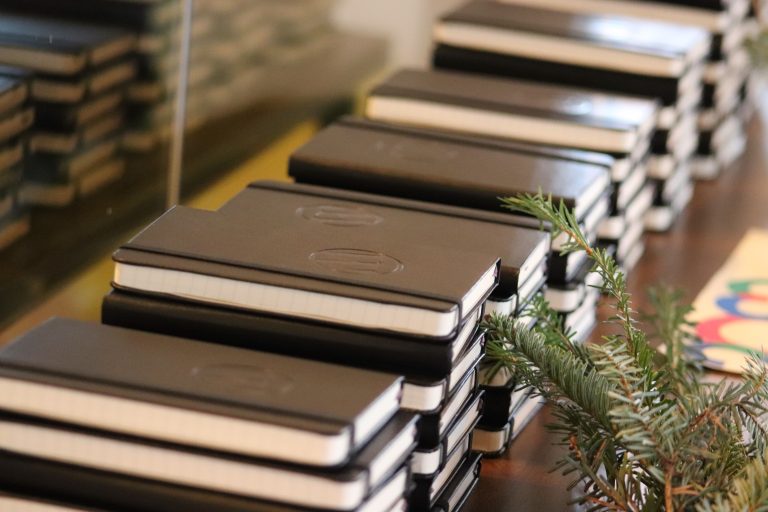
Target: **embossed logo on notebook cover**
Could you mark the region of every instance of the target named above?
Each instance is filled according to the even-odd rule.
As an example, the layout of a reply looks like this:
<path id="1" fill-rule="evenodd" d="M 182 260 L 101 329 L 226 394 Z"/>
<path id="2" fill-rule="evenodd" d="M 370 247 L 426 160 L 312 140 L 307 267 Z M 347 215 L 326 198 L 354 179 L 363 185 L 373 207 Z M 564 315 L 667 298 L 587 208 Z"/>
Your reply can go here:
<path id="1" fill-rule="evenodd" d="M 390 274 L 402 270 L 405 266 L 398 260 L 385 254 L 373 251 L 356 249 L 327 249 L 310 254 L 309 259 L 324 269 L 339 273 L 352 274 Z"/>
<path id="2" fill-rule="evenodd" d="M 193 376 L 221 389 L 242 395 L 257 396 L 269 396 L 285 394 L 292 390 L 294 386 L 293 380 L 289 377 L 273 370 L 244 364 L 216 364 L 208 366 L 194 368 L 191 372 Z"/>
<path id="3" fill-rule="evenodd" d="M 297 210 L 297 213 L 304 218 L 311 221 L 333 226 L 346 227 L 359 227 L 376 225 L 380 223 L 384 220 L 382 216 L 368 211 L 362 207 L 347 206 L 341 205 L 318 205 L 320 206 L 302 207 Z"/>

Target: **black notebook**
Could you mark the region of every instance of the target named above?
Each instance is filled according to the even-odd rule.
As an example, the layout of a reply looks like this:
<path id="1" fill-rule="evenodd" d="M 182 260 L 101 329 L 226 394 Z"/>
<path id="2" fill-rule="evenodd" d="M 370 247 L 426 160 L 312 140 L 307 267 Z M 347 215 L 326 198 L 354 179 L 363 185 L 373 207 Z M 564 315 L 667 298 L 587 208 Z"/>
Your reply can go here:
<path id="1" fill-rule="evenodd" d="M 259 181 L 252 184 L 219 209 L 220 213 L 247 218 L 265 218 L 295 211 L 314 225 L 315 230 L 333 237 L 340 230 L 352 228 L 369 230 L 382 237 L 407 236 L 436 247 L 459 248 L 481 252 L 485 251 L 501 259 L 499 284 L 492 294 L 504 296 L 517 293 L 520 286 L 536 273 L 537 268 L 546 257 L 550 238 L 544 233 L 515 225 L 511 215 L 488 213 L 396 198 L 304 184 L 290 184 L 268 181 Z M 292 162 L 300 161 L 304 153 L 301 148 L 292 156 Z M 435 221 L 445 228 L 439 230 L 435 229 Z M 422 216 L 401 215 L 409 212 Z M 326 146 L 330 153 L 334 149 Z M 450 238 L 444 235 L 450 231 Z"/>
<path id="2" fill-rule="evenodd" d="M 145 478 L 173 484 L 300 506 L 346 510 L 355 509 L 404 464 L 415 446 L 416 416 L 400 412 L 379 431 L 365 447 L 342 468 L 331 471 L 234 456 L 153 442 L 104 432 L 72 427 L 65 424 L 42 422 L 24 417 L 0 415 L 0 449 L 10 453 L 138 478 Z"/>
<path id="3" fill-rule="evenodd" d="M 455 339 L 436 341 L 349 328 L 318 322 L 298 322 L 294 319 L 251 312 L 117 291 L 113 291 L 105 297 L 102 307 L 102 321 L 106 324 L 236 346 L 292 355 L 342 364 L 368 367 L 379 370 L 416 375 L 426 378 L 441 379 L 451 372 L 463 351 L 475 335 L 474 322 L 463 328 Z"/>
<path id="4" fill-rule="evenodd" d="M 318 133 L 314 138 L 291 156 L 288 173 L 301 182 L 355 189 L 370 192 L 494 211 L 510 211 L 503 208 L 500 198 L 525 193 L 534 194 L 540 191 L 552 195 L 555 201 L 563 200 L 569 208 L 574 209 L 579 220 L 607 190 L 611 179 L 603 166 L 513 151 L 479 142 L 474 144 L 412 132 L 400 133 L 384 127 L 336 123 Z"/>
<path id="5" fill-rule="evenodd" d="M 456 340 L 431 343 L 418 339 L 339 328 L 320 323 L 304 322 L 209 306 L 136 295 L 122 292 L 111 292 L 104 300 L 102 307 L 102 321 L 110 325 L 289 355 L 299 357 L 395 373 L 405 376 L 401 401 L 401 408 L 422 412 L 432 412 L 441 407 L 466 373 L 477 364 L 482 355 L 485 334 L 477 326 L 481 310 L 465 324 Z"/>
<path id="6" fill-rule="evenodd" d="M 610 172 L 613 181 L 622 181 L 632 170 L 636 165 L 642 162 L 647 153 L 648 145 L 640 151 L 633 153 L 632 158 L 622 158 L 627 155 L 615 155 L 610 153 L 590 151 L 559 146 L 526 142 L 496 137 L 476 136 L 420 127 L 414 127 L 377 121 L 353 116 L 345 116 L 333 123 L 340 125 L 362 129 L 379 130 L 396 134 L 409 135 L 431 139 L 445 140 L 457 143 L 497 149 L 526 154 L 533 156 L 540 156 L 605 167 Z"/>
<path id="7" fill-rule="evenodd" d="M 0 378 L 4 392 L 0 400 L 0 409 L 125 434 L 237 453 L 320 466 L 340 465 L 369 440 L 398 409 L 402 379 L 392 375 L 119 328 L 55 318 L 25 334 L 0 352 Z"/>
<path id="8" fill-rule="evenodd" d="M 365 113 L 371 119 L 480 135 L 502 137 L 583 149 L 629 154 L 649 136 L 656 123 L 658 105 L 656 101 L 630 96 L 602 93 L 591 90 L 445 71 L 401 70 L 372 90 L 366 102 Z"/>
<path id="9" fill-rule="evenodd" d="M 703 28 L 714 33 L 720 33 L 732 25 L 732 18 L 730 13 L 699 8 L 700 0 L 690 0 L 686 6 L 682 1 L 676 5 L 673 1 L 645 0 L 630 1 L 602 0 L 496 0 L 502 3 L 556 9 L 568 12 L 588 13 L 592 14 L 617 15 L 662 21 L 683 25 L 690 25 Z M 732 4 L 741 3 L 737 1 Z"/>
<path id="10" fill-rule="evenodd" d="M 103 509 L 87 509 L 76 505 L 59 502 L 55 502 L 47 499 L 44 500 L 37 497 L 28 496 L 24 496 L 20 494 L 12 494 L 4 493 L 0 489 L 0 510 L 20 512 L 104 512 Z"/>
<path id="11" fill-rule="evenodd" d="M 16 77 L 3 73 L 0 68 L 0 116 L 22 105 L 28 99 L 29 91 L 28 80 L 20 77 Z"/>
<path id="12" fill-rule="evenodd" d="M 432 507 L 431 512 L 457 512 L 462 509 L 477 485 L 480 477 L 481 459 L 480 454 L 475 454 L 468 457 L 455 472 L 452 478 L 438 498 L 434 506 Z"/>
<path id="13" fill-rule="evenodd" d="M 672 104 L 689 89 L 701 84 L 683 79 L 690 72 L 701 74 L 700 66 L 708 52 L 710 41 L 706 31 L 697 28 L 615 16 L 568 13 L 561 11 L 483 1 L 474 1 L 444 16 L 435 26 L 435 40 L 439 45 L 435 52 L 435 63 L 440 67 L 497 74 L 568 85 L 610 90 L 621 93 L 662 98 L 665 104 Z"/>
<path id="14" fill-rule="evenodd" d="M 184 486 L 89 469 L 73 465 L 3 452 L 0 456 L 0 487 L 18 496 L 43 496 L 61 503 L 65 512 L 85 510 L 89 512 L 113 511 L 130 512 L 212 512 L 317 512 L 318 509 L 259 500 L 233 494 L 210 491 L 196 487 Z M 404 512 L 401 503 L 405 490 L 409 487 L 410 479 L 407 469 L 403 468 L 398 471 L 368 497 L 361 505 L 349 512 Z"/>
<path id="15" fill-rule="evenodd" d="M 483 302 L 498 283 L 498 258 L 486 254 L 431 245 L 407 233 L 393 233 L 384 238 L 371 229 L 336 230 L 332 237 L 319 230 L 315 222 L 293 209 L 260 218 L 174 207 L 113 254 L 116 264 L 113 285 L 120 289 L 297 318 L 318 320 L 347 326 L 439 338 L 453 337 L 465 319 Z M 447 233 L 452 221 L 432 219 L 433 229 Z M 417 224 L 422 217 L 422 213 L 397 211 Z"/>
<path id="16" fill-rule="evenodd" d="M 414 478 L 415 484 L 413 491 L 409 497 L 409 510 L 420 511 L 429 511 L 436 503 L 438 498 L 447 487 L 452 478 L 459 473 L 461 466 L 470 458 L 475 460 L 480 455 L 470 454 L 471 438 L 471 434 L 462 440 L 461 442 L 448 457 L 442 469 L 433 476 L 425 477 L 417 476 Z"/>

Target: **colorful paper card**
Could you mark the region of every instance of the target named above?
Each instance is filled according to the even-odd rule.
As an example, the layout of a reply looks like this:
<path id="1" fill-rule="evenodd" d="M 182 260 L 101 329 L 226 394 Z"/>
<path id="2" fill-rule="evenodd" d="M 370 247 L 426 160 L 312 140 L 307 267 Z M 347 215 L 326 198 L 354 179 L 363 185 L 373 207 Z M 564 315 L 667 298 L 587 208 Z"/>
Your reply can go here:
<path id="1" fill-rule="evenodd" d="M 741 373 L 750 355 L 757 352 L 768 364 L 768 230 L 751 229 L 744 237 L 721 269 L 714 275 L 695 300 L 691 320 L 697 323 L 695 331 L 704 357 L 703 365 L 709 368 L 734 373 Z"/>

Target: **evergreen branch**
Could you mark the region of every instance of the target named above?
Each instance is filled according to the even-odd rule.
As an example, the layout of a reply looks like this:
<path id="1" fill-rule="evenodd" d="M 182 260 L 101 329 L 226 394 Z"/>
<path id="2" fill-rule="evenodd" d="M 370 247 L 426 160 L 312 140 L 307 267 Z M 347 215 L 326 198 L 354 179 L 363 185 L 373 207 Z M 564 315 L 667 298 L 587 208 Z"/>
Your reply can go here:
<path id="1" fill-rule="evenodd" d="M 608 322 L 620 327 L 619 333 L 605 336 L 600 345 L 581 345 L 573 342 L 573 332 L 566 331 L 558 314 L 542 298 L 533 301 L 528 312 L 539 320 L 533 332 L 517 329 L 512 318 L 493 316 L 485 324 L 488 334 L 487 356 L 497 368 L 510 368 L 522 385 L 531 386 L 551 402 L 556 420 L 549 428 L 561 436 L 559 441 L 569 452 L 558 461 L 556 469 L 574 477 L 569 488 L 583 484 L 582 494 L 576 501 L 591 510 L 657 511 L 664 510 L 768 510 L 766 475 L 768 436 L 768 370 L 760 357 L 754 357 L 746 369 L 743 384 L 702 382 L 700 369 L 688 358 L 689 324 L 686 318 L 691 309 L 681 304 L 682 293 L 663 288 L 651 290 L 651 302 L 656 313 L 648 317 L 654 334 L 666 347 L 666 357 L 658 359 L 645 334 L 636 323 L 624 275 L 607 251 L 590 247 L 574 215 L 562 202 L 558 206 L 540 193 L 504 200 L 505 206 L 535 216 L 550 228 L 554 237 L 563 236 L 568 239 L 561 252 L 585 251 L 603 281 L 603 292 L 611 298 L 614 314 Z"/>

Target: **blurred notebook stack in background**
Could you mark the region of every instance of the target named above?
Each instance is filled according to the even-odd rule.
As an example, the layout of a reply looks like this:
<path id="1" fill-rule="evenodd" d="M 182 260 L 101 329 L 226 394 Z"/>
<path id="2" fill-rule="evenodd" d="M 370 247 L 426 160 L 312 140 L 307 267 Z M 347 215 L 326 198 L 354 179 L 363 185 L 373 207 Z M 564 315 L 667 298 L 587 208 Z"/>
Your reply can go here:
<path id="1" fill-rule="evenodd" d="M 29 229 L 29 218 L 26 207 L 20 202 L 20 190 L 22 181 L 23 169 L 30 129 L 34 118 L 34 110 L 29 101 L 31 81 L 26 73 L 4 73 L 0 67 L 0 249 L 7 247 L 27 233 Z"/>
<path id="2" fill-rule="evenodd" d="M 328 15 L 332 4 L 331 0 L 302 0 L 298 2 L 261 2 L 249 0 L 196 0 L 191 28 L 191 41 L 187 96 L 187 129 L 194 129 L 208 122 L 247 108 L 265 99 L 274 91 L 270 74 L 288 65 L 295 79 L 297 62 L 310 58 L 327 45 L 331 32 Z M 139 151 L 151 149 L 169 136 L 173 107 L 172 98 L 178 82 L 180 16 L 176 3 L 171 2 L 175 15 L 162 26 L 152 27 L 140 36 L 139 53 L 145 65 L 145 81 L 132 89 L 129 96 L 135 107 L 134 128 L 126 139 L 127 147 Z"/>
<path id="3" fill-rule="evenodd" d="M 27 497 L 28 508 L 36 497 L 56 501 L 74 508 L 138 511 L 277 511 L 334 510 L 382 512 L 403 511 L 411 483 L 408 464 L 416 443 L 416 415 L 399 410 L 403 380 L 400 376 L 71 320 L 53 319 L 32 330 L 0 352 L 0 377 L 4 391 L 0 404 L 0 490 Z"/>
<path id="4" fill-rule="evenodd" d="M 78 197 L 88 195 L 104 185 L 119 178 L 123 172 L 124 162 L 120 154 L 120 141 L 124 119 L 124 90 L 137 72 L 132 57 L 136 39 L 131 33 L 116 29 L 31 16 L 22 16 L 3 13 L 0 19 L 0 64 L 4 65 L 0 72 L 8 76 L 26 76 L 31 83 L 31 96 L 35 111 L 33 127 L 29 140 L 29 155 L 24 164 L 23 181 L 21 196 L 23 202 L 32 205 L 61 206 L 69 204 Z"/>
<path id="5" fill-rule="evenodd" d="M 698 144 L 697 114 L 702 95 L 702 75 L 710 41 L 706 32 L 695 28 L 617 16 L 576 14 L 521 5 L 477 1 L 470 3 L 443 17 L 435 26 L 435 66 L 646 97 L 662 104 L 646 164 L 645 154 L 636 173 L 614 176 L 616 190 L 612 213 L 613 223 L 603 231 L 602 238 L 616 242 L 614 233 L 623 232 L 627 238 L 631 230 L 626 213 L 628 209 L 642 218 L 644 213 L 628 206 L 642 193 L 647 175 L 654 185 L 655 202 L 646 219 L 646 227 L 658 232 L 668 229 L 692 195 L 691 158 Z M 619 259 L 625 258 L 619 249 Z"/>
<path id="6" fill-rule="evenodd" d="M 745 51 L 745 37 L 754 24 L 749 16 L 751 2 L 747 0 L 709 0 L 701 2 L 693 2 L 682 0 L 627 0 L 618 2 L 610 0 L 496 0 L 508 4 L 521 4 L 576 13 L 624 16 L 690 26 L 706 30 L 713 39 L 703 74 L 703 94 L 698 118 L 699 142 L 691 167 L 693 176 L 700 179 L 711 179 L 717 176 L 740 156 L 744 149 L 745 141 L 743 118 L 751 113 L 751 67 L 748 55 Z"/>
<path id="7" fill-rule="evenodd" d="M 291 2 L 240 0 L 196 0 L 194 4 L 191 35 L 187 113 L 188 128 L 192 129 L 211 120 L 248 107 L 279 91 L 279 85 L 267 77 L 272 73 L 285 74 L 287 65 L 292 79 L 301 74 L 301 64 L 328 47 L 333 32 L 329 20 L 333 0 L 302 0 Z M 182 4 L 175 0 L 85 0 L 74 2 L 61 2 L 57 0 L 10 0 L 2 4 L 4 9 L 36 16 L 50 16 L 120 28 L 131 32 L 137 36 L 136 58 L 138 69 L 137 81 L 127 89 L 128 116 L 125 149 L 142 152 L 151 150 L 169 138 L 179 69 Z"/>

